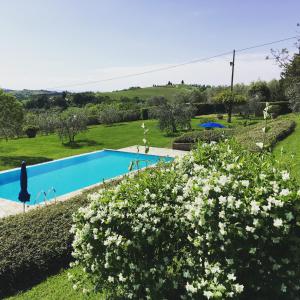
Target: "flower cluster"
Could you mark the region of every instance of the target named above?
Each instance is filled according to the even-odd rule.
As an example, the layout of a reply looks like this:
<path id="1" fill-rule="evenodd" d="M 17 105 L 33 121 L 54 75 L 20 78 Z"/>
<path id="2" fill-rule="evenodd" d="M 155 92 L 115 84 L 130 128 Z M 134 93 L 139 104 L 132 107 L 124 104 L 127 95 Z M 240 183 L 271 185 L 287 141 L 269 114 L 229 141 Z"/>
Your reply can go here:
<path id="1" fill-rule="evenodd" d="M 72 228 L 75 238 L 73 243 L 75 264 L 80 264 L 93 283 L 96 289 L 104 289 L 127 299 L 278 299 L 299 299 L 300 291 L 300 273 L 297 254 L 298 208 L 300 197 L 299 188 L 287 171 L 278 167 L 270 155 L 266 154 L 260 155 L 246 152 L 232 141 L 219 144 L 203 144 L 190 154 L 169 164 L 162 165 L 133 177 L 126 178 L 116 188 L 104 191 L 85 208 L 80 209 L 74 217 L 74 224 Z"/>

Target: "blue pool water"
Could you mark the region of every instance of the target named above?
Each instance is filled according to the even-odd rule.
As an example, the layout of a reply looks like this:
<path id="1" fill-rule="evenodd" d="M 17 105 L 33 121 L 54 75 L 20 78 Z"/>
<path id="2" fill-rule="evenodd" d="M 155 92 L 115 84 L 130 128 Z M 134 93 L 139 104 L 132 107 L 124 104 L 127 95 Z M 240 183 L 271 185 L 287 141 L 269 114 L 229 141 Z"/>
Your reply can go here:
<path id="1" fill-rule="evenodd" d="M 159 160 L 170 161 L 171 158 L 162 157 L 151 155 L 139 154 L 109 150 L 105 150 L 87 154 L 27 167 L 28 179 L 28 191 L 31 195 L 31 200 L 25 204 L 33 205 L 44 201 L 43 191 L 47 192 L 47 199 L 49 199 L 66 194 L 120 175 L 126 174 L 131 161 L 136 160 L 140 160 L 140 168 L 157 163 Z M 20 189 L 20 169 L 15 169 L 10 171 L 0 172 L 0 198 L 2 198 L 14 201 L 18 201 L 18 196 Z"/>

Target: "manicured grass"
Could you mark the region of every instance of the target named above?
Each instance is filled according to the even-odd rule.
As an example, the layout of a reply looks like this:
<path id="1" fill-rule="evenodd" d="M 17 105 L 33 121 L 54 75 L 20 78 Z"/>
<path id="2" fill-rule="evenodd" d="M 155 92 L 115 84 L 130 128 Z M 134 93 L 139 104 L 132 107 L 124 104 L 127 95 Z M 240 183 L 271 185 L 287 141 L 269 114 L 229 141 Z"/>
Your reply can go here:
<path id="1" fill-rule="evenodd" d="M 0 170 L 3 170 L 20 166 L 21 160 L 26 160 L 28 164 L 33 164 L 60 158 L 69 156 L 98 150 L 106 148 L 109 149 L 117 149 L 142 143 L 143 131 L 141 127 L 142 121 L 135 121 L 137 122 L 121 123 L 110 126 L 99 125 L 90 127 L 87 131 L 76 136 L 76 144 L 71 146 L 62 144 L 57 135 L 39 136 L 31 139 L 27 138 L 22 138 L 6 141 L 0 139 Z M 145 121 L 146 126 L 149 128 L 149 134 L 148 136 L 151 146 L 164 147 L 171 147 L 172 137 L 167 136 L 158 129 L 157 125 L 157 121 L 153 120 Z M 194 128 L 198 121 L 196 119 L 192 121 Z"/>
<path id="2" fill-rule="evenodd" d="M 85 295 L 79 290 L 74 290 L 71 283 L 68 279 L 68 273 L 72 274 L 82 272 L 79 268 L 72 268 L 74 269 L 65 270 L 58 274 L 50 277 L 40 284 L 37 285 L 30 290 L 16 295 L 7 299 L 14 300 L 59 300 L 57 299 L 84 300 L 98 300 L 105 299 L 105 294 L 95 294 Z"/>
<path id="3" fill-rule="evenodd" d="M 300 126 L 300 115 L 298 114 L 297 115 L 293 115 L 289 116 L 292 117 L 295 121 L 297 125 L 296 126 L 295 130 L 292 134 L 282 141 L 277 144 L 273 152 L 275 156 L 279 161 L 287 163 L 287 164 L 291 169 L 292 174 L 297 178 L 300 183 Z"/>
<path id="4" fill-rule="evenodd" d="M 135 122 L 120 123 L 110 126 L 99 125 L 90 127 L 87 131 L 79 134 L 76 138 L 76 144 L 71 146 L 67 145 L 63 145 L 56 134 L 45 136 L 39 135 L 35 138 L 22 138 L 5 141 L 4 139 L 0 140 L 0 170 L 8 169 L 20 166 L 21 161 L 24 160 L 29 164 L 34 164 L 83 153 L 104 149 L 117 149 L 138 144 L 142 144 L 143 132 L 141 125 L 144 121 L 133 121 Z M 158 147 L 171 147 L 174 136 L 168 136 L 159 130 L 157 120 L 148 120 L 144 122 L 149 130 L 148 139 L 151 146 Z M 214 121 L 214 116 L 202 116 L 204 117 L 192 119 L 192 125 L 193 129 L 202 130 L 196 125 L 206 120 Z M 232 124 L 234 126 L 239 124 L 240 120 L 235 118 Z M 224 119 L 219 122 L 226 124 Z M 177 136 L 181 134 L 177 132 Z"/>

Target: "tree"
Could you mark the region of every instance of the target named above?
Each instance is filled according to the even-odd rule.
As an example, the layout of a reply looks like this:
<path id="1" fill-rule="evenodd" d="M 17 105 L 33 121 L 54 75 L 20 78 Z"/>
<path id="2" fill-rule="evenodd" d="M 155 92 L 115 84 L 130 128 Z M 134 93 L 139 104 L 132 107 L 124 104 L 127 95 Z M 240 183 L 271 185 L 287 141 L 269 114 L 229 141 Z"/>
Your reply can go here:
<path id="1" fill-rule="evenodd" d="M 121 118 L 119 110 L 113 105 L 110 105 L 105 107 L 100 111 L 99 116 L 99 122 L 103 124 L 110 125 L 114 123 L 122 121 L 121 120 Z"/>
<path id="2" fill-rule="evenodd" d="M 17 101 L 15 97 L 0 90 L 0 135 L 6 138 L 6 141 L 10 137 L 18 136 L 21 132 L 24 118 L 24 110 L 22 104 L 18 101 Z"/>
<path id="3" fill-rule="evenodd" d="M 175 102 L 173 103 L 168 103 L 158 107 L 156 113 L 156 117 L 158 118 L 160 130 L 165 131 L 168 133 L 175 133 L 178 129 L 189 130 L 191 129 L 191 119 L 194 114 L 194 110 L 192 106 L 184 103 L 179 103 Z"/>
<path id="4" fill-rule="evenodd" d="M 57 131 L 58 129 L 58 134 L 63 143 L 65 137 L 66 139 L 67 137 L 69 144 L 74 143 L 75 139 L 75 136 L 79 133 L 84 131 L 87 130 L 87 118 L 85 114 L 83 109 L 75 108 L 70 108 L 62 113 L 61 112 L 60 118 L 59 116 Z"/>
<path id="5" fill-rule="evenodd" d="M 214 98 L 214 100 L 216 103 L 220 103 L 224 104 L 226 110 L 228 114 L 227 122 L 230 123 L 231 123 L 231 119 L 233 106 L 238 105 L 240 105 L 246 102 L 246 100 L 244 96 L 240 94 L 234 93 L 236 92 L 232 92 L 228 89 L 225 89 L 217 94 Z"/>
<path id="6" fill-rule="evenodd" d="M 255 81 L 257 82 L 252 82 L 250 85 L 248 93 L 250 97 L 254 97 L 259 100 L 257 101 L 263 102 L 267 102 L 270 100 L 271 94 L 270 90 L 267 83 L 264 81 Z"/>

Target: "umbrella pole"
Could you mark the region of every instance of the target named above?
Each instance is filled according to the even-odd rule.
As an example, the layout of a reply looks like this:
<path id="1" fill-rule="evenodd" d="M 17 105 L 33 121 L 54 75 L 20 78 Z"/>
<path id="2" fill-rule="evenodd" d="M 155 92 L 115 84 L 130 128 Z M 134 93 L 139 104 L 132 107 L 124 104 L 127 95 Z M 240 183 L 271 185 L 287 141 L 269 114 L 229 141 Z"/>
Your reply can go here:
<path id="1" fill-rule="evenodd" d="M 25 202 L 23 202 L 23 213 L 25 213 Z"/>

